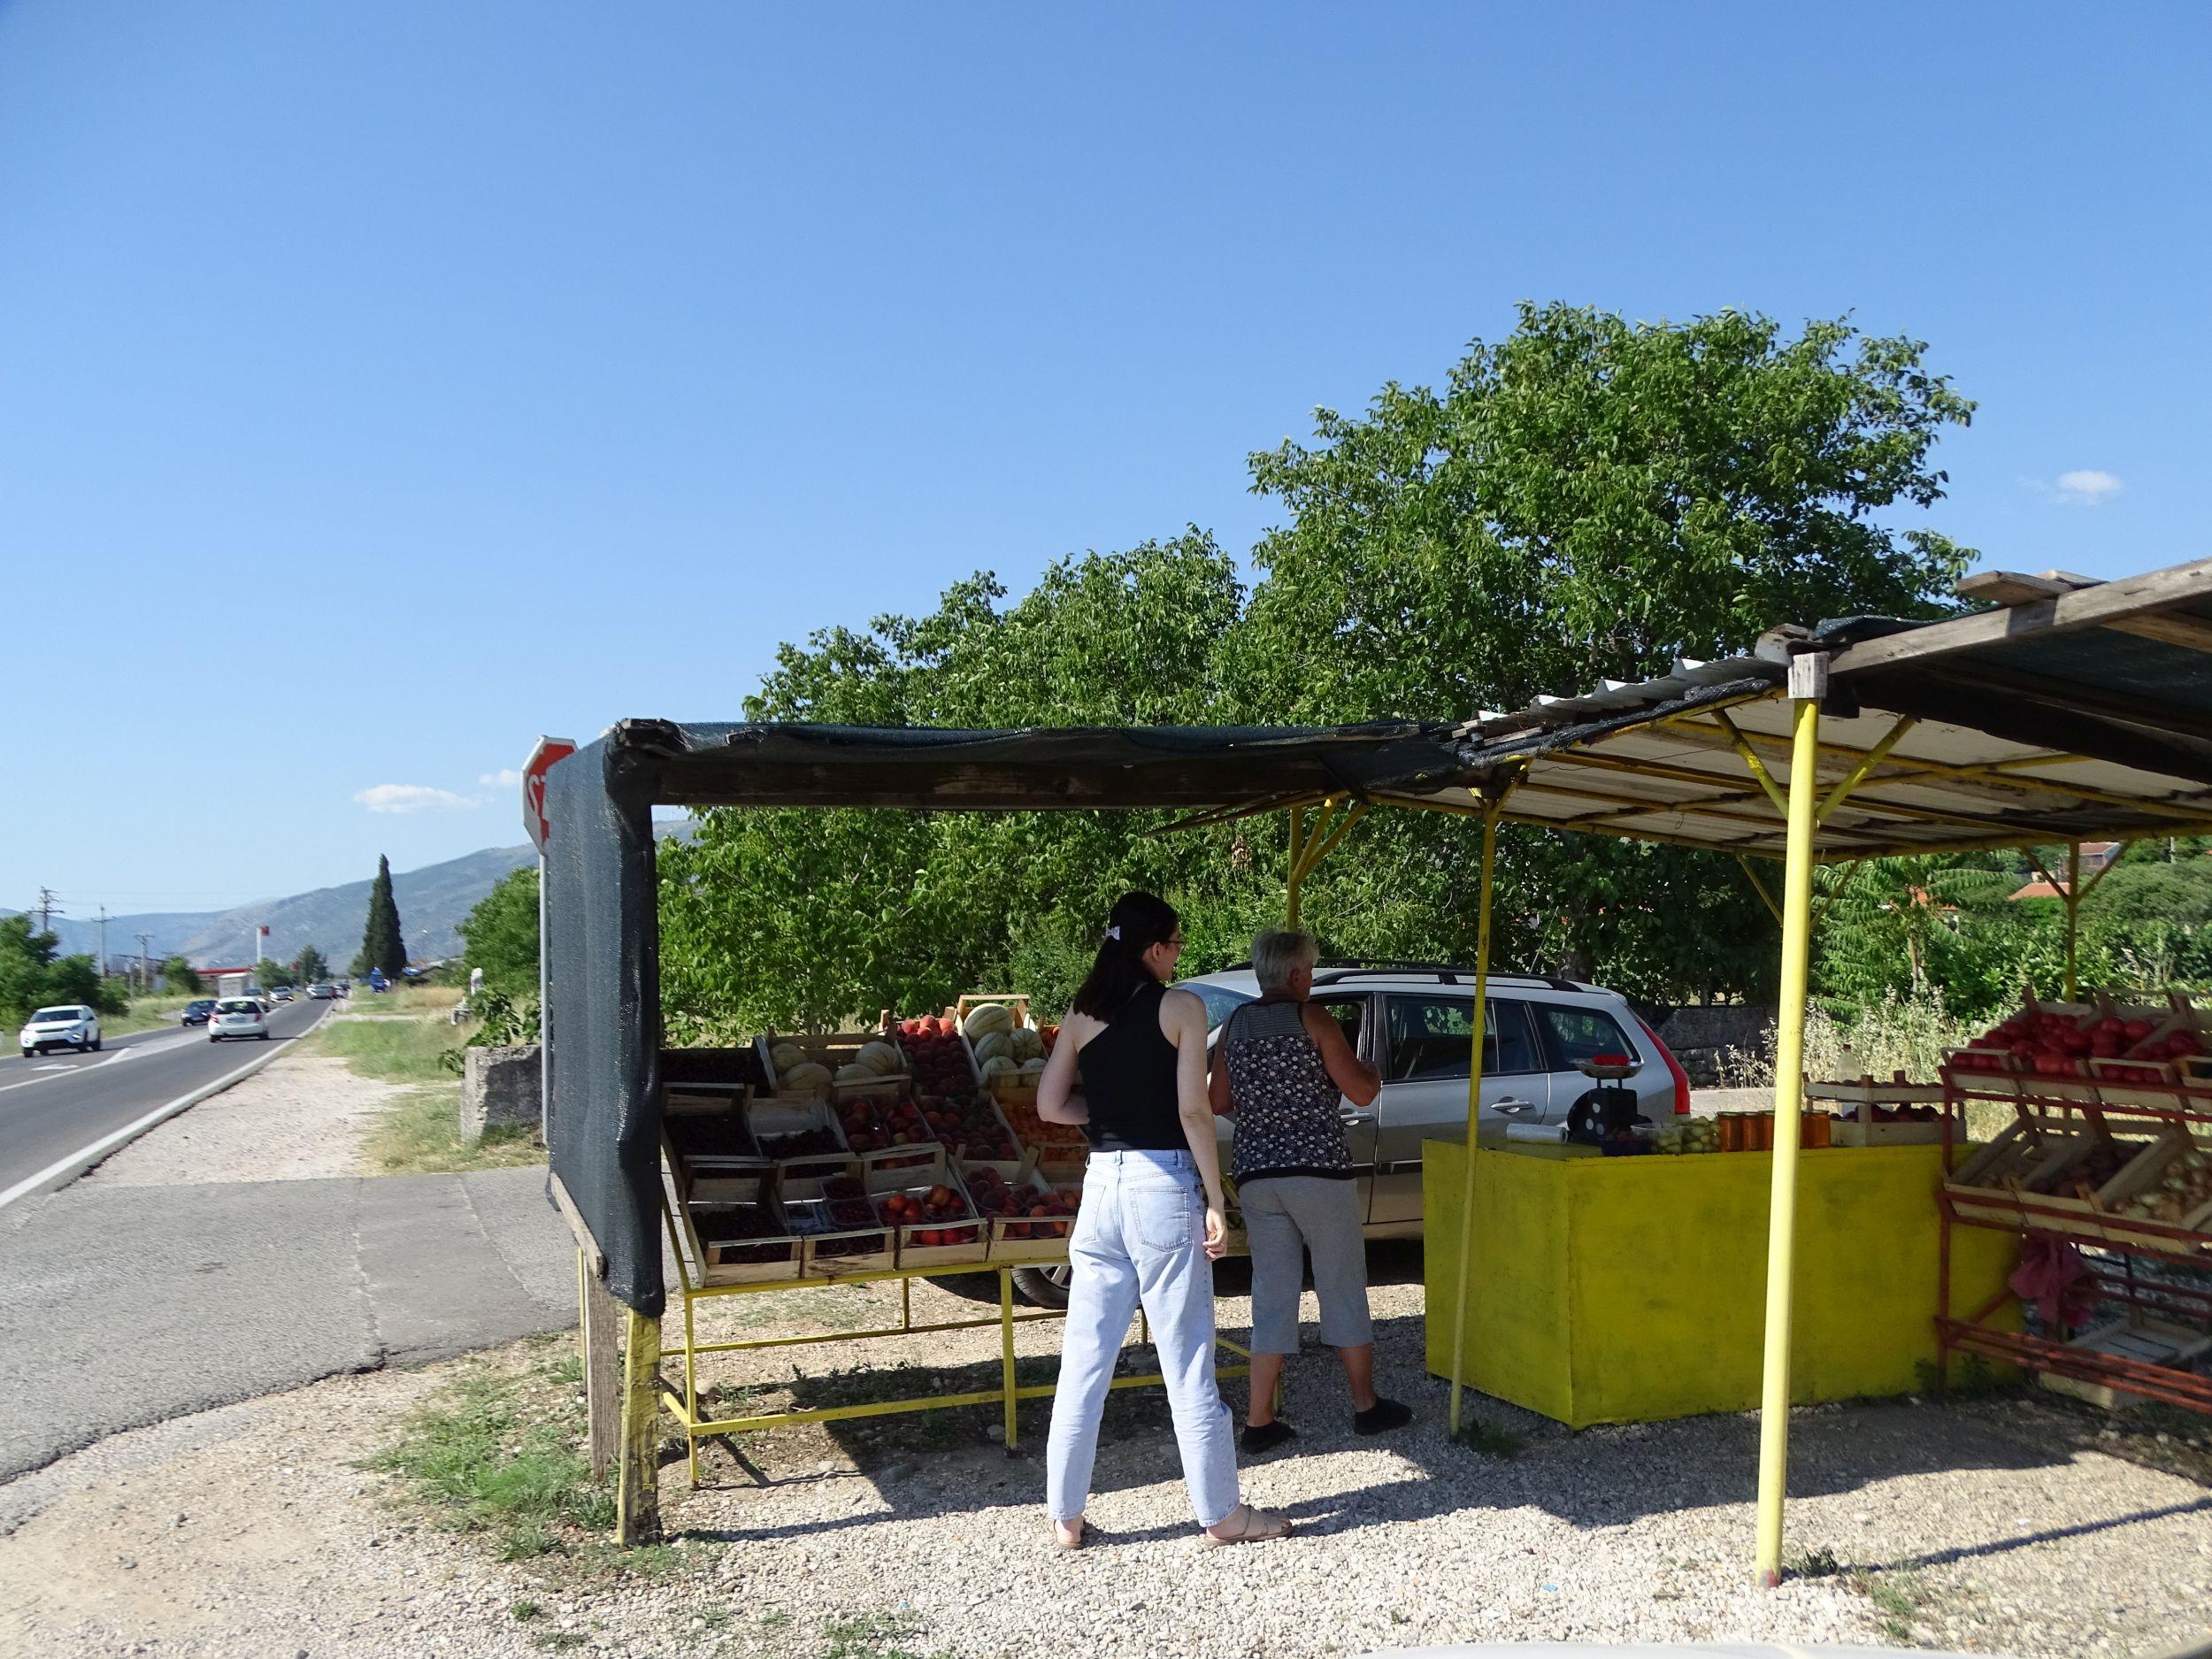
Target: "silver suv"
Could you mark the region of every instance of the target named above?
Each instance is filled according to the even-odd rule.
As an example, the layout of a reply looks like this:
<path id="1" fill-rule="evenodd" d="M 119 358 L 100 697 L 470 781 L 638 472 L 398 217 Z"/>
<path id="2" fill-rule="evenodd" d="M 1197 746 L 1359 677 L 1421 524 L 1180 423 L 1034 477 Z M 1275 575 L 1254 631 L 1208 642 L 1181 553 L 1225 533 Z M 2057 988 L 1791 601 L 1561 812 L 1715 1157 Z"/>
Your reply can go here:
<path id="1" fill-rule="evenodd" d="M 1340 1102 L 1353 1159 L 1373 1171 L 1360 1183 L 1370 1238 L 1418 1237 L 1422 1223 L 1421 1161 L 1424 1139 L 1463 1137 L 1476 977 L 1471 969 L 1427 964 L 1318 967 L 1312 997 L 1341 1023 L 1357 1055 L 1380 1072 L 1383 1088 L 1372 1108 Z M 1489 979 L 1480 1113 L 1491 1122 L 1563 1125 L 1575 1103 L 1594 1086 L 1574 1062 L 1600 1054 L 1629 1052 L 1643 1062 L 1629 1086 L 1637 1092 L 1642 1114 L 1660 1124 L 1689 1109 L 1687 1078 L 1647 1025 L 1617 993 L 1564 979 L 1493 973 Z M 1249 970 L 1233 970 L 1176 982 L 1204 1001 L 1213 1031 L 1235 1008 L 1260 995 Z M 1225 1169 L 1233 1118 L 1222 1119 Z"/>

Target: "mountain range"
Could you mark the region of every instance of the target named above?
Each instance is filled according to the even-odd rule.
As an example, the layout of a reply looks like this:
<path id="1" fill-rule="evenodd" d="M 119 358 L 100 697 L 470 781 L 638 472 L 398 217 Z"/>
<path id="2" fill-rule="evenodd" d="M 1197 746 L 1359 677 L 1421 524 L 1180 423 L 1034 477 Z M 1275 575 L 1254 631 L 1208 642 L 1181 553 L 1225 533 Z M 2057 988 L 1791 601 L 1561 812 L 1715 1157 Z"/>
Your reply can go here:
<path id="1" fill-rule="evenodd" d="M 246 960 L 253 949 L 252 927 L 265 924 L 272 930 L 263 953 L 273 961 L 291 961 L 311 942 L 341 970 L 361 948 L 372 880 L 365 879 L 214 912 L 166 912 L 110 917 L 105 929 L 108 951 L 114 960 L 137 952 L 137 933 L 150 934 L 149 952 L 157 959 L 180 953 L 196 965 L 235 965 Z M 435 960 L 460 953 L 458 925 L 503 876 L 536 859 L 534 849 L 526 844 L 480 851 L 393 877 L 394 893 L 411 961 Z M 55 918 L 52 924 L 63 954 L 96 954 L 101 941 L 97 923 L 80 917 Z"/>

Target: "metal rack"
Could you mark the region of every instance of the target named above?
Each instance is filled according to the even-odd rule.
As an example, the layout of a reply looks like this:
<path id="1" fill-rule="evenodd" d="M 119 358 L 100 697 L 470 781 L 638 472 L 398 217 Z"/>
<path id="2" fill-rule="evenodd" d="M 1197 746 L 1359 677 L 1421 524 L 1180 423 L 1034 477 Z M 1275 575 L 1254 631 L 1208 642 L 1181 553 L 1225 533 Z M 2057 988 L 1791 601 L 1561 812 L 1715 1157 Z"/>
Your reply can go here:
<path id="1" fill-rule="evenodd" d="M 1936 1331 L 1939 1379 L 1954 1353 L 1970 1354 L 2212 1414 L 2212 1376 L 2070 1344 L 2055 1337 L 1993 1328 L 1988 1321 L 2012 1299 L 2008 1287 L 1962 1317 L 1954 1314 L 1951 1298 L 1951 1233 L 1961 1225 L 2054 1239 L 2104 1254 L 2086 1258 L 2101 1298 L 2140 1315 L 2212 1332 L 2212 1231 L 2086 1208 L 2078 1201 L 2012 1188 L 1997 1208 L 2010 1213 L 2002 1219 L 1985 1203 L 1969 1203 L 1962 1211 L 1948 1182 L 1938 1193 L 1940 1224 Z M 2200 1080 L 2167 1086 L 2132 1081 L 2123 1087 L 2101 1087 L 2095 1080 L 2049 1079 L 2008 1073 L 1958 1070 L 1947 1064 L 1941 1071 L 1944 1087 L 1944 1169 L 1949 1174 L 1967 1102 L 1980 1100 L 2010 1107 L 2018 1121 L 2049 1121 L 2110 1140 L 2114 1129 L 2167 1126 L 2202 1142 L 2212 1136 L 2212 1087 Z M 2204 1274 L 2199 1285 L 2147 1274 L 2142 1265 L 2154 1262 Z"/>

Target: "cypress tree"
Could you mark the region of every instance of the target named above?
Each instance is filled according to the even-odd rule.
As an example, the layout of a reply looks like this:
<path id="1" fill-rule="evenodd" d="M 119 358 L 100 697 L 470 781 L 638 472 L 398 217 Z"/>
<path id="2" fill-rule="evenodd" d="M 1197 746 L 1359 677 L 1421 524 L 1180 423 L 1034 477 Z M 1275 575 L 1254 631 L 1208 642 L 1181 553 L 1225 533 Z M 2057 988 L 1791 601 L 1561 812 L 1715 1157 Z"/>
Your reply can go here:
<path id="1" fill-rule="evenodd" d="M 407 964 L 400 918 L 394 896 L 388 856 L 380 855 L 379 869 L 372 886 L 362 949 L 358 961 L 367 968 L 380 969 L 388 979 L 396 979 Z"/>

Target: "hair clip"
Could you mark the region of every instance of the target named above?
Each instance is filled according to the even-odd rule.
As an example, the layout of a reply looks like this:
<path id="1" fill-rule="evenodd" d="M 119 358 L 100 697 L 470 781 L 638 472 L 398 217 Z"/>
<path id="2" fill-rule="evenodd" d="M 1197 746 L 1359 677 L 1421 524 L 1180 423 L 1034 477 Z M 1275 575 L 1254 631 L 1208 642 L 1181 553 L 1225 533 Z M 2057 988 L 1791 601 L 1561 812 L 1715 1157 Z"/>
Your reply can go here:
<path id="1" fill-rule="evenodd" d="M 1118 925 L 1109 926 L 1106 930 L 1106 938 L 1118 941 L 1121 939 L 1121 933 Z"/>

